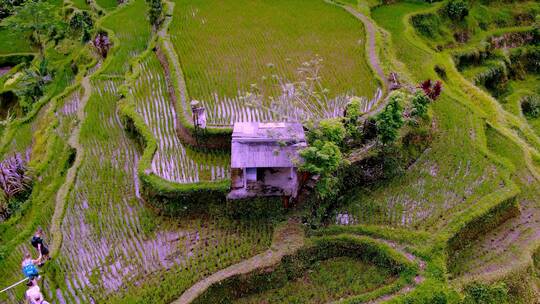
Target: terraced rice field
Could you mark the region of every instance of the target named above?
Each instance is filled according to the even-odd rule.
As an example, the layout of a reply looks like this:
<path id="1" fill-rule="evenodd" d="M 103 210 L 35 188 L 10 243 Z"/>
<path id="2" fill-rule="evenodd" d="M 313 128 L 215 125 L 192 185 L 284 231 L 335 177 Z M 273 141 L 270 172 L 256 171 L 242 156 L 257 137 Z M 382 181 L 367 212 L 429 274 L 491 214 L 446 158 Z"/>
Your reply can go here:
<path id="1" fill-rule="evenodd" d="M 20 266 L 21 257 L 26 252 L 35 252 L 26 238 L 26 234 L 31 234 L 35 224 L 41 226 L 48 237 L 55 204 L 55 195 L 63 180 L 62 176 L 68 168 L 62 168 L 69 156 L 67 152 L 68 148 L 65 142 L 52 136 L 46 136 L 45 140 L 41 138 L 47 125 L 54 123 L 58 117 L 58 134 L 62 134 L 61 130 L 69 130 L 74 126 L 70 124 L 75 121 L 67 116 L 73 115 L 59 111 L 55 113 L 51 111 L 52 107 L 44 107 L 32 123 L 26 124 L 19 128 L 14 139 L 26 136 L 31 140 L 25 144 L 20 143 L 23 150 L 27 150 L 34 162 L 45 151 L 37 151 L 35 140 L 44 141 L 39 143 L 47 145 L 47 153 L 53 153 L 55 157 L 49 160 L 51 165 L 46 167 L 44 171 L 39 173 L 44 182 L 36 184 L 29 200 L 30 207 L 25 207 L 22 213 L 5 222 L 0 223 L 1 236 L 0 241 L 4 247 L 14 249 L 3 254 L 1 272 L 2 282 L 16 282 L 21 279 Z M 24 291 L 25 286 L 21 285 L 0 296 L 0 303 L 19 303 L 20 296 Z M 66 104 L 72 102 L 73 96 L 69 96 L 60 102 Z M 38 122 L 42 123 L 38 127 Z"/>
<path id="2" fill-rule="evenodd" d="M 296 72 L 301 65 L 319 55 L 324 61 L 320 75 L 325 87 L 329 89 L 329 95 L 334 97 L 352 94 L 371 97 L 375 91 L 377 83 L 366 61 L 364 50 L 365 33 L 361 23 L 342 9 L 322 1 L 299 0 L 295 1 L 250 1 L 244 0 L 231 2 L 213 1 L 184 1 L 176 1 L 173 19 L 169 32 L 180 60 L 187 87 L 189 98 L 200 100 L 207 107 L 209 123 L 219 125 L 241 120 L 270 120 L 274 114 L 260 109 L 250 109 L 240 97 L 250 90 L 250 85 L 262 83 L 268 87 L 274 87 L 276 77 L 292 82 L 298 79 Z M 273 93 L 275 89 L 266 88 Z"/>
<path id="3" fill-rule="evenodd" d="M 505 185 L 503 177 L 496 167 L 475 149 L 473 138 L 476 136 L 474 122 L 465 109 L 460 106 L 455 105 L 450 112 L 438 108 L 449 119 L 461 121 L 461 125 L 450 125 L 438 126 L 439 137 L 433 142 L 431 147 L 413 164 L 408 169 L 405 176 L 392 179 L 390 183 L 378 187 L 374 189 L 359 188 L 352 197 L 353 203 L 348 206 L 347 212 L 354 216 L 359 223 L 384 224 L 414 228 L 435 229 L 451 217 L 451 212 L 462 209 L 473 204 L 482 197 Z M 463 129 L 468 130 L 463 137 Z M 460 120 L 465 116 L 465 121 Z"/>
<path id="4" fill-rule="evenodd" d="M 80 142 L 84 151 L 84 161 L 79 169 L 76 182 L 68 200 L 68 206 L 62 227 L 64 239 L 58 263 L 63 275 L 65 287 L 52 291 L 60 302 L 89 303 L 92 298 L 102 300 L 121 289 L 147 282 L 153 275 L 162 277 L 164 270 L 175 268 L 181 269 L 195 263 L 202 275 L 207 267 L 217 267 L 234 262 L 239 258 L 251 254 L 269 242 L 270 227 L 228 226 L 226 222 L 212 218 L 174 221 L 156 219 L 139 198 L 137 179 L 135 170 L 140 151 L 136 151 L 134 143 L 125 135 L 115 107 L 117 99 L 118 88 L 121 82 L 113 80 L 93 80 L 92 85 L 95 90 L 86 107 L 87 117 L 83 124 Z M 170 276 L 178 274 L 169 271 Z"/>
<path id="5" fill-rule="evenodd" d="M 28 40 L 24 39 L 24 36 L 9 29 L 5 27 L 0 27 L 0 55 L 4 55 L 16 53 L 30 53 L 34 52 L 32 47 Z"/>
<path id="6" fill-rule="evenodd" d="M 91 8 L 89 4 L 88 4 L 86 0 L 71 0 L 71 1 L 76 8 L 83 10 L 90 10 Z"/>
<path id="7" fill-rule="evenodd" d="M 418 160 L 407 169 L 406 174 L 374 189 L 362 187 L 351 196 L 351 203 L 342 211 L 351 213 L 358 223 L 382 224 L 437 230 L 451 218 L 453 212 L 475 204 L 480 198 L 506 186 L 504 174 L 479 151 L 476 143 L 482 134 L 482 123 L 465 107 L 459 104 L 452 98 L 445 96 L 433 106 L 438 116 L 433 127 L 437 135 L 430 147 Z M 430 68 L 421 66 L 430 62 L 431 54 L 411 44 L 403 34 L 404 27 L 400 26 L 403 15 L 428 7 L 426 3 L 401 3 L 396 5 L 384 6 L 373 10 L 373 18 L 377 23 L 392 34 L 392 40 L 396 48 L 398 58 L 409 65 L 419 76 Z M 417 52 L 405 51 L 417 48 Z M 432 77 L 429 73 L 426 77 Z"/>
<path id="8" fill-rule="evenodd" d="M 102 73 L 117 76 L 123 76 L 129 69 L 131 59 L 146 49 L 149 40 L 151 35 L 151 28 L 149 24 L 145 13 L 147 8 L 144 1 L 131 1 L 126 6 L 111 13 L 103 19 L 102 26 L 114 32 L 115 36 L 122 46 L 114 50 L 110 57 L 108 65 Z M 113 47 L 115 42 L 113 41 Z"/>
<path id="9" fill-rule="evenodd" d="M 377 266 L 346 257 L 339 257 L 318 262 L 312 269 L 310 269 L 302 276 L 284 286 L 279 287 L 257 294 L 236 300 L 234 303 L 243 304 L 271 303 L 329 303 L 336 300 L 354 295 L 359 295 L 376 289 L 392 282 L 395 278 L 390 274 L 388 270 Z"/>
<path id="10" fill-rule="evenodd" d="M 131 92 L 134 98 L 137 110 L 151 130 L 158 142 L 158 148 L 152 162 L 152 171 L 157 175 L 170 181 L 182 183 L 192 183 L 202 181 L 213 181 L 229 177 L 229 154 L 210 151 L 206 153 L 197 152 L 190 149 L 181 142 L 177 135 L 175 130 L 177 122 L 175 108 L 170 99 L 164 72 L 155 54 L 151 53 L 141 65 L 142 72 Z"/>

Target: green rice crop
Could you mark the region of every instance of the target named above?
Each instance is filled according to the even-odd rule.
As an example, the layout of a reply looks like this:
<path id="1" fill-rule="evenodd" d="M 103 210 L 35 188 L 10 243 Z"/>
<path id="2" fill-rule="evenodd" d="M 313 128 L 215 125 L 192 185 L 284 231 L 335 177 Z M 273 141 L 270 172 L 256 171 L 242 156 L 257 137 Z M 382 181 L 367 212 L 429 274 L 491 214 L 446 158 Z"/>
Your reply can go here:
<path id="1" fill-rule="evenodd" d="M 5 27 L 0 27 L 0 55 L 15 53 L 30 53 L 35 52 L 33 48 L 25 35 L 22 35 Z"/>
<path id="2" fill-rule="evenodd" d="M 254 226 L 229 223 L 224 219 L 213 218 L 172 220 L 158 218 L 141 202 L 136 172 L 137 159 L 141 156 L 134 142 L 126 136 L 116 110 L 117 95 L 121 80 L 93 80 L 92 84 L 94 91 L 86 107 L 87 116 L 82 125 L 80 143 L 84 150 L 84 158 L 68 201 L 68 206 L 62 227 L 64 239 L 60 257 L 58 261 L 63 280 L 60 296 L 67 301 L 77 301 L 88 302 L 90 297 L 97 300 L 124 295 L 125 288 L 152 281 L 153 276 L 161 277 L 171 275 L 163 270 L 174 268 L 182 269 L 190 265 L 197 265 L 199 275 L 207 274 L 253 254 L 269 244 L 272 227 L 265 225 Z M 154 289 L 150 288 L 145 291 L 153 295 Z"/>
<path id="3" fill-rule="evenodd" d="M 254 303 L 252 304 L 268 302 L 269 303 L 329 303 L 337 300 L 341 298 L 346 298 L 353 295 L 357 296 L 389 284 L 395 279 L 388 269 L 369 264 L 350 257 L 339 257 L 321 261 L 316 263 L 313 268 L 307 269 L 304 275 L 291 282 L 286 285 L 257 294 L 236 300 L 235 303 L 243 304 Z"/>
<path id="4" fill-rule="evenodd" d="M 223 2 L 219 1 L 190 1 L 182 0 L 176 2 L 172 24 L 169 31 L 175 48 L 180 59 L 187 87 L 189 98 L 202 100 L 208 110 L 210 122 L 222 123 L 220 117 L 241 116 L 246 120 L 253 116 L 262 119 L 266 119 L 265 113 L 249 113 L 238 97 L 250 89 L 251 84 L 260 83 L 265 76 L 268 81 L 275 75 L 290 81 L 297 80 L 296 70 L 305 62 L 313 59 L 318 54 L 324 61 L 320 75 L 331 96 L 340 96 L 348 93 L 371 97 L 375 91 L 377 83 L 370 69 L 365 56 L 365 35 L 362 23 L 339 7 L 320 1 L 300 0 L 252 1 L 244 0 Z"/>
<path id="5" fill-rule="evenodd" d="M 108 55 L 112 57 L 103 73 L 112 75 L 123 76 L 129 68 L 131 59 L 146 49 L 151 33 L 151 28 L 147 20 L 146 11 L 147 11 L 145 1 L 131 1 L 130 3 L 118 10 L 113 12 L 105 17 L 100 25 L 113 31 L 117 41 L 113 40 L 113 44 L 119 42 L 120 46 Z"/>
<path id="6" fill-rule="evenodd" d="M 224 179 L 229 175 L 229 154 L 210 151 L 204 153 L 193 151 L 182 143 L 176 133 L 176 115 L 175 108 L 169 96 L 165 75 L 162 67 L 155 54 L 151 52 L 141 66 L 142 72 L 131 91 L 137 110 L 151 130 L 158 142 L 158 148 L 152 162 L 152 171 L 159 176 L 170 181 L 185 183 L 190 183 L 202 181 L 210 181 Z"/>

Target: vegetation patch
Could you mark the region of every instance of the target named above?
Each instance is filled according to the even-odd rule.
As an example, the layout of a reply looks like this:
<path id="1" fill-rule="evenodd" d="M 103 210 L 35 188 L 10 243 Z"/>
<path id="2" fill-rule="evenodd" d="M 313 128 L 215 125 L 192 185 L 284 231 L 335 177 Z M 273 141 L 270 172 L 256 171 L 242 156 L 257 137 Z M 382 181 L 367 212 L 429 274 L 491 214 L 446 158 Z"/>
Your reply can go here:
<path id="1" fill-rule="evenodd" d="M 270 299 L 277 303 L 289 303 L 297 301 L 315 303 L 324 303 L 342 298 L 350 298 L 351 303 L 373 299 L 410 281 L 417 270 L 416 265 L 384 243 L 368 238 L 343 235 L 331 237 L 320 237 L 311 239 L 308 245 L 293 255 L 285 256 L 280 264 L 270 269 L 262 269 L 251 273 L 235 276 L 212 286 L 195 301 L 195 303 L 259 303 L 264 300 Z M 338 287 L 339 282 L 348 282 L 344 285 Z M 332 265 L 332 270 L 328 269 Z"/>

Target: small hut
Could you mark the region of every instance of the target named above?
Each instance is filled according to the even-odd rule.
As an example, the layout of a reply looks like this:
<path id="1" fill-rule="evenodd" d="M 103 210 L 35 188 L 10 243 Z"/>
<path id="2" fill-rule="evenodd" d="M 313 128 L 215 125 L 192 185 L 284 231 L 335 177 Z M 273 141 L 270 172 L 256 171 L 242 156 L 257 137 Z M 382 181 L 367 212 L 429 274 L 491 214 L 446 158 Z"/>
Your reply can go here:
<path id="1" fill-rule="evenodd" d="M 232 180 L 231 191 L 228 196 L 229 199 L 240 199 L 261 196 L 281 196 L 287 198 L 295 198 L 298 192 L 299 182 L 297 167 L 300 160 L 299 151 L 307 146 L 303 126 L 299 123 L 274 123 L 240 122 L 234 124 L 232 139 L 231 180 Z"/>

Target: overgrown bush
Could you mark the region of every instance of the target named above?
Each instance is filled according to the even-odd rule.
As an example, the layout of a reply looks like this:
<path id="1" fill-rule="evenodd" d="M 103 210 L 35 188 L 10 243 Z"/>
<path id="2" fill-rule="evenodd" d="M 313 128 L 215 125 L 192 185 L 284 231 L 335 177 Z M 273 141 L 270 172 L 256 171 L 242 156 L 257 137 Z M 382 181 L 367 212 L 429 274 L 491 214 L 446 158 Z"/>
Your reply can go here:
<path id="1" fill-rule="evenodd" d="M 422 89 L 423 90 L 425 95 L 434 101 L 439 97 L 442 92 L 443 87 L 441 81 L 437 81 L 434 83 L 429 79 L 428 79 L 423 82 L 419 84 L 418 88 Z"/>
<path id="2" fill-rule="evenodd" d="M 148 5 L 148 18 L 151 24 L 156 28 L 162 23 L 163 19 L 163 5 L 162 0 L 146 0 L 146 1 Z"/>
<path id="3" fill-rule="evenodd" d="M 430 101 L 431 101 L 429 97 L 422 91 L 421 90 L 417 90 L 413 96 L 412 99 L 412 107 L 411 114 L 413 117 L 426 118 Z"/>
<path id="4" fill-rule="evenodd" d="M 417 31 L 423 35 L 430 38 L 434 38 L 439 34 L 440 30 L 441 23 L 440 19 L 437 15 L 433 14 L 417 14 L 419 15 L 414 15 L 411 19 L 412 24 Z"/>
<path id="5" fill-rule="evenodd" d="M 314 142 L 318 140 L 325 141 L 330 141 L 341 147 L 347 135 L 347 131 L 343 123 L 340 118 L 333 118 L 320 121 L 319 125 L 308 133 L 308 138 L 310 142 Z"/>
<path id="6" fill-rule="evenodd" d="M 468 5 L 468 1 L 464 0 L 451 0 L 445 5 L 444 10 L 444 14 L 453 21 L 462 21 L 469 13 Z"/>
<path id="7" fill-rule="evenodd" d="M 400 128 L 404 125 L 403 114 L 403 110 L 402 105 L 404 102 L 405 97 L 404 93 L 397 91 L 393 91 L 389 97 L 389 101 L 383 111 L 376 116 L 376 123 L 379 141 L 384 145 L 392 144 L 398 137 Z"/>
<path id="8" fill-rule="evenodd" d="M 71 30 L 77 33 L 81 33 L 81 39 L 84 43 L 90 40 L 90 33 L 93 27 L 93 21 L 91 15 L 86 11 L 79 11 L 74 13 L 70 19 L 69 24 Z"/>
<path id="9" fill-rule="evenodd" d="M 21 105 L 25 111 L 29 111 L 32 107 L 33 103 L 40 99 L 44 95 L 45 87 L 52 79 L 52 74 L 49 70 L 47 60 L 43 59 L 39 63 L 35 62 L 23 71 L 23 75 L 18 85 L 18 89 L 14 91 L 18 97 L 22 99 Z"/>
<path id="10" fill-rule="evenodd" d="M 465 288 L 465 293 L 466 295 L 464 299 L 463 304 L 505 304 L 509 303 L 509 299 L 508 290 L 507 286 L 503 283 L 499 283 L 491 285 L 475 282 Z"/>
<path id="11" fill-rule="evenodd" d="M 358 97 L 352 97 L 349 102 L 346 108 L 345 115 L 345 127 L 348 133 L 352 139 L 358 139 L 361 134 L 358 124 L 358 120 L 363 113 L 361 109 L 362 100 Z"/>
<path id="12" fill-rule="evenodd" d="M 112 47 L 112 43 L 110 41 L 107 33 L 103 31 L 99 31 L 101 32 L 97 33 L 92 42 L 92 44 L 98 53 L 102 58 L 106 58 L 111 47 Z"/>
<path id="13" fill-rule="evenodd" d="M 538 95 L 528 95 L 530 96 L 526 96 L 521 99 L 521 105 L 522 111 L 525 116 L 529 118 L 536 118 L 540 117 L 540 96 Z"/>

